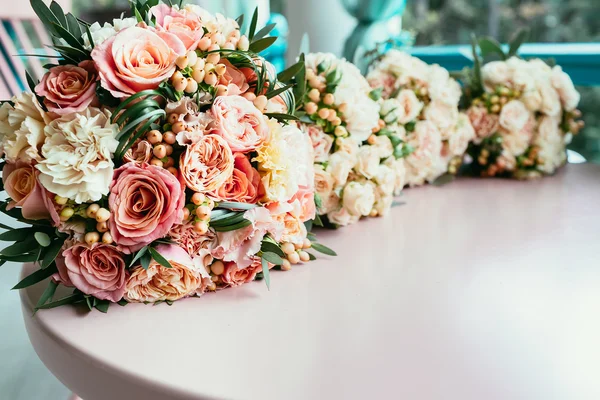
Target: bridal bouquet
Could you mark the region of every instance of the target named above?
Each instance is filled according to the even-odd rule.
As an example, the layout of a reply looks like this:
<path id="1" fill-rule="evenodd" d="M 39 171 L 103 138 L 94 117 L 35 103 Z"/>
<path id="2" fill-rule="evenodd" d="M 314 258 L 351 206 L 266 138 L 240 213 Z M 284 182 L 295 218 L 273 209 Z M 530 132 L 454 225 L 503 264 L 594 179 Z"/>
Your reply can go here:
<path id="1" fill-rule="evenodd" d="M 488 62 L 482 66 L 479 57 L 475 55 L 476 63 L 467 80 L 468 108 L 467 113 L 475 130 L 476 138 L 471 145 L 468 152 L 472 159 L 469 171 L 480 176 L 503 176 L 525 179 L 534 178 L 553 173 L 566 162 L 566 146 L 572 138 L 583 126 L 583 121 L 578 120 L 582 115 L 577 108 L 580 97 L 569 76 L 558 66 L 552 67 L 540 59 L 524 60 L 515 56 L 523 35 L 518 35 L 506 54 L 497 43 L 489 39 L 480 39 L 482 54 L 495 53 L 501 60 Z"/>
<path id="2" fill-rule="evenodd" d="M 0 205 L 0 210 L 28 226 L 14 229 L 5 225 L 0 240 L 15 242 L 0 252 L 1 262 L 35 262 L 40 269 L 25 278 L 14 288 L 24 288 L 52 276 L 48 287 L 37 304 L 37 310 L 70 303 L 82 303 L 105 312 L 111 303 L 143 302 L 147 303 L 170 302 L 263 278 L 269 286 L 269 268 L 291 269 L 291 265 L 313 259 L 307 248 L 334 255 L 332 251 L 314 242 L 304 223 L 315 218 L 313 150 L 309 137 L 292 123 L 296 103 L 290 87 L 279 82 L 272 66 L 258 54 L 277 39 L 267 36 L 272 26 L 256 31 L 256 12 L 246 36 L 240 30 L 241 21 L 210 14 L 198 6 L 177 7 L 152 0 L 132 2 L 134 18 L 115 20 L 113 24 L 89 25 L 63 12 L 55 2 L 48 8 L 41 0 L 31 0 L 33 8 L 54 38 L 54 49 L 62 55 L 37 84 L 30 79 L 33 93 L 23 93 L 2 104 L 0 111 L 0 149 L 3 187 L 9 198 Z M 53 297 L 58 284 L 74 288 L 72 294 L 54 301 Z"/>
<path id="3" fill-rule="evenodd" d="M 374 135 L 381 127 L 378 103 L 373 99 L 370 87 L 358 69 L 352 64 L 331 54 L 313 53 L 307 55 L 305 62 L 306 70 L 304 83 L 306 88 L 301 104 L 304 113 L 301 125 L 312 141 L 315 165 L 315 186 L 318 214 L 322 216 L 326 225 L 343 226 L 356 222 L 363 216 L 385 215 L 392 205 L 394 189 L 401 189 L 404 184 L 404 165 L 396 160 L 391 140 L 387 137 Z"/>
<path id="4" fill-rule="evenodd" d="M 422 185 L 426 182 L 433 182 L 439 177 L 447 173 L 456 174 L 469 143 L 474 137 L 474 132 L 467 116 L 459 111 L 459 103 L 461 96 L 460 84 L 451 78 L 447 70 L 437 65 L 428 65 L 419 59 L 397 50 L 390 50 L 377 61 L 370 69 L 367 78 L 372 88 L 380 93 L 381 117 L 385 124 L 377 133 L 378 137 L 387 137 L 391 139 L 396 157 L 403 157 L 406 171 L 406 183 L 412 186 Z"/>

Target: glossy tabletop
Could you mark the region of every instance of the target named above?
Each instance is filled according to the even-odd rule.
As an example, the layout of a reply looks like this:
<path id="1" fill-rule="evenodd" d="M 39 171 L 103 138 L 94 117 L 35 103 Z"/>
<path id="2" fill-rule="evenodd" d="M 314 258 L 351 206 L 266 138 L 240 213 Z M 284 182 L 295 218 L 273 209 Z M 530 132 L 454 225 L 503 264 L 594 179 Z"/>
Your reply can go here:
<path id="1" fill-rule="evenodd" d="M 532 182 L 501 180 L 462 179 L 443 187 L 425 187 L 406 190 L 401 200 L 407 204 L 394 208 L 388 218 L 370 219 L 338 231 L 318 231 L 321 241 L 338 251 L 339 258 L 324 257 L 315 262 L 271 275 L 271 291 L 261 282 L 169 305 L 112 307 L 106 316 L 97 312 L 86 314 L 71 306 L 39 312 L 32 320 L 30 295 L 38 296 L 41 286 L 22 292 L 24 316 L 32 343 L 43 362 L 67 386 L 86 400 L 297 399 L 525 400 L 598 400 L 600 391 L 600 165 L 569 165 L 555 176 Z"/>

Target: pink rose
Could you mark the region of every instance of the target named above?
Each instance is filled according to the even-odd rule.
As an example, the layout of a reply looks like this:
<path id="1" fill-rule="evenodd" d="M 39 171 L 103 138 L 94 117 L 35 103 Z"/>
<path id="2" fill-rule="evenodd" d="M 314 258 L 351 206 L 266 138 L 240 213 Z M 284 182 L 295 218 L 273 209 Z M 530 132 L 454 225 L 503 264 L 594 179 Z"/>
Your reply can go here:
<path id="1" fill-rule="evenodd" d="M 233 152 L 249 152 L 254 150 L 269 138 L 269 129 L 264 116 L 254 105 L 253 103 L 240 96 L 221 96 L 216 99 L 211 109 L 214 121 L 211 125 L 212 132 L 216 133 L 225 139 Z"/>
<path id="2" fill-rule="evenodd" d="M 176 69 L 175 62 L 178 56 L 185 53 L 186 48 L 178 37 L 170 33 L 159 31 L 155 32 L 137 26 L 124 29 L 98 46 L 94 48 L 91 54 L 99 73 L 102 87 L 106 89 L 114 96 L 118 98 L 123 98 L 147 89 L 155 89 L 164 81 L 171 77 Z"/>
<path id="3" fill-rule="evenodd" d="M 478 138 L 485 138 L 491 135 L 497 131 L 499 127 L 499 120 L 498 115 L 489 113 L 485 107 L 472 106 L 467 110 L 467 114 Z"/>
<path id="4" fill-rule="evenodd" d="M 220 188 L 232 177 L 234 170 L 234 159 L 233 154 L 227 143 L 222 137 L 213 134 L 200 137 L 197 142 L 187 147 L 186 151 L 180 156 L 180 170 L 187 187 L 196 192 L 211 192 Z"/>
<path id="5" fill-rule="evenodd" d="M 220 77 L 218 84 L 227 86 L 228 90 L 227 95 L 240 95 L 248 91 L 249 87 L 244 74 L 238 69 L 232 65 L 227 59 L 220 61 L 220 63 L 225 65 L 226 67 L 225 73 Z"/>
<path id="6" fill-rule="evenodd" d="M 61 115 L 82 111 L 91 105 L 96 105 L 98 101 L 95 93 L 98 76 L 93 61 L 89 60 L 81 61 L 78 66 L 72 65 L 60 65 L 49 69 L 35 89 L 36 94 L 44 98 L 44 104 L 49 111 Z"/>
<path id="7" fill-rule="evenodd" d="M 183 184 L 178 179 L 165 169 L 145 164 L 139 167 L 134 163 L 127 163 L 115 171 L 108 200 L 111 212 L 110 225 L 110 232 L 115 242 L 126 252 L 136 251 L 155 240 L 164 237 L 175 223 L 181 222 L 185 203 L 185 196 Z"/>
<path id="8" fill-rule="evenodd" d="M 187 50 L 195 50 L 204 34 L 204 31 L 199 16 L 190 11 L 179 11 L 164 4 L 160 4 L 150 8 L 150 12 L 156 17 L 155 28 L 160 31 L 168 32 L 175 35 L 180 39 Z"/>
<path id="9" fill-rule="evenodd" d="M 125 286 L 128 274 L 126 270 L 123 255 L 115 246 L 100 243 L 96 243 L 89 247 L 82 243 L 78 243 L 63 251 L 62 256 L 57 258 L 58 276 L 60 281 L 67 286 L 73 286 L 82 292 L 102 300 L 108 300 L 112 302 L 117 302 L 121 300 L 125 291 Z"/>
<path id="10" fill-rule="evenodd" d="M 254 280 L 258 272 L 262 271 L 262 266 L 260 258 L 254 258 L 251 265 L 245 268 L 241 268 L 233 262 L 226 262 L 224 272 L 220 276 L 221 279 L 225 287 L 236 287 Z"/>
<path id="11" fill-rule="evenodd" d="M 234 153 L 234 166 L 233 173 L 230 179 L 211 193 L 211 196 L 219 200 L 232 201 L 243 203 L 256 203 L 258 198 L 260 198 L 265 194 L 261 192 L 262 187 L 260 174 L 251 164 L 247 156 L 242 153 Z"/>
<path id="12" fill-rule="evenodd" d="M 314 162 L 319 163 L 328 161 L 330 152 L 333 144 L 333 137 L 325 133 L 322 128 L 312 124 L 303 124 L 302 126 L 303 130 L 307 133 L 311 141 L 313 149 L 314 155 Z"/>
<path id="13" fill-rule="evenodd" d="M 2 180 L 6 191 L 12 201 L 8 204 L 7 209 L 9 210 L 15 207 L 22 207 L 21 211 L 24 218 L 31 220 L 49 219 L 56 225 L 59 221 L 59 217 L 52 201 L 52 196 L 40 183 L 38 179 L 39 172 L 34 166 L 19 160 L 16 164 L 7 162 L 2 171 Z"/>

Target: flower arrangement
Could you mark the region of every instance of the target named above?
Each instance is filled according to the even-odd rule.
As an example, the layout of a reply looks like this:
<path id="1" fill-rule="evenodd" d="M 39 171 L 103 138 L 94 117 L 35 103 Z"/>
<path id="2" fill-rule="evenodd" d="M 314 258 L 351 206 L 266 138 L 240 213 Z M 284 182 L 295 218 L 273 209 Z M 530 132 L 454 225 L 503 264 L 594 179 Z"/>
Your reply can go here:
<path id="1" fill-rule="evenodd" d="M 380 129 L 379 105 L 372 97 L 372 90 L 358 69 L 352 64 L 331 54 L 312 53 L 307 55 L 305 62 L 306 71 L 305 78 L 306 89 L 300 105 L 303 112 L 301 127 L 311 139 L 314 151 L 315 171 L 315 188 L 319 214 L 327 225 L 344 226 L 358 221 L 361 217 L 385 215 L 392 205 L 394 190 L 402 188 L 404 171 L 402 162 L 396 160 L 390 138 L 383 136 L 377 136 L 372 133 Z"/>
<path id="2" fill-rule="evenodd" d="M 398 50 L 392 49 L 378 59 L 371 67 L 367 75 L 367 79 L 372 88 L 381 94 L 381 119 L 385 123 L 376 134 L 380 137 L 385 136 L 391 139 L 396 157 L 403 158 L 406 171 L 405 182 L 412 187 L 434 181 L 447 173 L 453 175 L 457 173 L 469 143 L 474 137 L 474 132 L 467 116 L 459 111 L 459 103 L 461 96 L 461 88 L 457 81 L 451 78 L 447 70 L 437 65 L 429 65 L 419 59 Z"/>
<path id="3" fill-rule="evenodd" d="M 516 56 L 520 43 L 524 40 L 525 32 L 518 33 L 506 53 L 497 42 L 486 38 L 479 41 L 482 56 L 493 54 L 501 59 L 483 64 L 473 46 L 476 62 L 467 79 L 467 113 L 476 133 L 476 138 L 470 146 L 468 152 L 472 159 L 469 170 L 473 174 L 483 176 L 502 176 L 523 179 L 535 178 L 553 173 L 566 162 L 566 146 L 584 124 L 580 119 L 581 113 L 577 108 L 580 97 L 569 76 L 558 66 L 552 67 L 540 59 L 524 60 Z"/>
<path id="4" fill-rule="evenodd" d="M 113 24 L 89 25 L 62 11 L 55 2 L 49 8 L 40 0 L 31 0 L 32 7 L 55 39 L 53 48 L 61 54 L 57 65 L 49 65 L 39 84 L 30 79 L 32 93 L 22 93 L 0 107 L 0 150 L 3 188 L 10 198 L 0 204 L 0 211 L 29 226 L 15 229 L 4 225 L 0 240 L 15 242 L 1 251 L 0 261 L 35 262 L 41 267 L 14 287 L 22 289 L 52 276 L 48 287 L 37 304 L 37 310 L 78 302 L 105 312 L 111 304 L 171 302 L 263 278 L 269 286 L 269 268 L 290 269 L 292 264 L 314 260 L 309 248 L 335 256 L 335 252 L 315 242 L 304 223 L 315 218 L 313 150 L 309 137 L 293 123 L 296 106 L 291 87 L 279 81 L 272 66 L 258 54 L 277 39 L 268 35 L 273 25 L 256 31 L 256 11 L 246 36 L 240 30 L 243 19 L 233 20 L 192 5 L 167 5 L 155 0 L 138 0 L 132 3 L 133 18 L 116 19 Z M 52 299 L 59 284 L 75 289 L 68 297 Z M 292 78 L 304 73 L 303 62 L 284 74 Z"/>

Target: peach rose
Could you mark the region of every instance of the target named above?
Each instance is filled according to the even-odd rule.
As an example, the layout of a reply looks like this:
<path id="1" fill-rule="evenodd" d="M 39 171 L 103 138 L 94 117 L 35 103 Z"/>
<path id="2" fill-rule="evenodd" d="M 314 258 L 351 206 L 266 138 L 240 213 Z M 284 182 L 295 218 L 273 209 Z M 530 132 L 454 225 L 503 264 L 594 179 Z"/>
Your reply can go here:
<path id="1" fill-rule="evenodd" d="M 333 143 L 333 137 L 325 133 L 324 132 L 321 127 L 319 127 L 313 124 L 301 124 L 303 131 L 307 133 L 311 141 L 313 147 L 314 157 L 314 162 L 320 163 L 328 160 L 329 156 Z"/>
<path id="2" fill-rule="evenodd" d="M 219 62 L 226 66 L 225 74 L 221 75 L 218 84 L 227 86 L 228 90 L 227 94 L 231 96 L 232 95 L 240 95 L 248 91 L 249 87 L 244 74 L 227 60 L 223 60 Z"/>
<path id="3" fill-rule="evenodd" d="M 251 265 L 245 268 L 240 268 L 235 262 L 229 262 L 225 263 L 225 268 L 223 273 L 220 277 L 225 287 L 236 287 L 254 280 L 258 272 L 262 271 L 262 266 L 260 258 L 254 258 Z"/>
<path id="4" fill-rule="evenodd" d="M 197 268 L 190 256 L 180 247 L 173 245 L 160 245 L 155 250 L 171 263 L 172 268 L 167 268 L 152 260 L 147 270 L 139 266 L 134 269 L 126 284 L 125 299 L 129 302 L 142 302 L 175 301 L 197 293 L 198 289 L 204 285 L 206 280 L 211 278 L 203 268 Z"/>
<path id="5" fill-rule="evenodd" d="M 487 109 L 484 107 L 471 106 L 467 111 L 467 114 L 478 138 L 482 139 L 487 137 L 491 135 L 497 131 L 499 127 L 499 117 L 495 114 L 488 113 Z"/>
<path id="6" fill-rule="evenodd" d="M 62 251 L 62 256 L 56 259 L 59 272 L 58 277 L 61 282 L 68 286 L 73 286 L 82 292 L 102 300 L 108 300 L 112 302 L 117 302 L 121 300 L 125 291 L 125 284 L 128 276 L 123 255 L 115 246 L 99 243 L 95 243 L 91 246 L 82 243 L 78 243 Z"/>
<path id="7" fill-rule="evenodd" d="M 253 151 L 269 138 L 269 129 L 264 116 L 254 105 L 253 103 L 240 96 L 221 96 L 216 99 L 211 109 L 214 121 L 211 125 L 211 132 L 219 135 L 224 138 L 229 145 L 232 151 L 239 152 L 246 152 Z"/>
<path id="8" fill-rule="evenodd" d="M 21 207 L 22 216 L 26 219 L 33 220 L 48 219 L 52 221 L 56 224 L 59 220 L 59 216 L 55 209 L 51 198 L 52 196 L 40 183 L 38 179 L 40 173 L 34 166 L 18 160 L 17 164 L 7 162 L 2 171 L 2 180 L 6 191 L 12 201 L 7 205 L 7 210 L 17 207 Z"/>
<path id="9" fill-rule="evenodd" d="M 234 153 L 234 167 L 232 177 L 210 194 L 211 196 L 220 200 L 233 201 L 243 203 L 256 203 L 257 199 L 262 197 L 265 193 L 260 193 L 262 187 L 260 174 L 251 164 L 247 156 L 242 153 Z"/>
<path id="10" fill-rule="evenodd" d="M 203 136 L 195 143 L 187 147 L 186 151 L 180 156 L 180 170 L 187 187 L 196 192 L 211 192 L 220 188 L 226 182 L 231 179 L 234 171 L 234 156 L 226 141 L 222 137 L 213 134 Z"/>
<path id="11" fill-rule="evenodd" d="M 126 252 L 136 251 L 155 240 L 164 237 L 175 223 L 181 222 L 185 203 L 185 196 L 183 184 L 178 179 L 165 169 L 146 164 L 139 166 L 133 163 L 127 163 L 115 171 L 108 200 L 111 212 L 110 225 L 110 232 L 115 242 Z"/>
<path id="12" fill-rule="evenodd" d="M 91 105 L 97 105 L 98 101 L 95 93 L 98 76 L 93 61 L 89 60 L 81 61 L 78 66 L 72 65 L 61 65 L 50 68 L 35 89 L 36 94 L 44 98 L 43 102 L 49 111 L 61 115 L 70 113 L 79 112 Z"/>
<path id="13" fill-rule="evenodd" d="M 195 50 L 203 36 L 204 32 L 199 16 L 190 11 L 183 12 L 170 7 L 165 4 L 160 4 L 150 8 L 150 13 L 154 15 L 156 19 L 155 24 L 155 28 L 159 31 L 169 32 L 179 38 L 187 50 Z"/>
<path id="14" fill-rule="evenodd" d="M 128 162 L 133 162 L 140 166 L 145 163 L 148 163 L 153 157 L 153 147 L 148 141 L 144 140 L 140 140 L 131 148 L 126 152 L 124 156 L 124 160 Z"/>
<path id="15" fill-rule="evenodd" d="M 525 105 L 520 100 L 512 100 L 503 106 L 499 118 L 499 124 L 508 131 L 513 133 L 517 133 L 521 131 L 529 119 L 530 117 L 530 113 Z"/>
<path id="16" fill-rule="evenodd" d="M 217 237 L 215 232 L 210 228 L 204 235 L 194 229 L 194 224 L 191 220 L 184 223 L 173 226 L 169 233 L 169 238 L 174 242 L 181 246 L 192 258 L 194 260 L 199 259 L 204 267 L 208 266 L 213 262 L 212 251 L 217 245 Z"/>
<path id="17" fill-rule="evenodd" d="M 155 32 L 138 26 L 124 29 L 98 46 L 93 49 L 91 55 L 99 74 L 102 87 L 109 91 L 112 95 L 118 98 L 124 98 L 143 90 L 157 88 L 162 82 L 171 77 L 175 70 L 175 62 L 178 56 L 185 53 L 186 48 L 178 37 L 170 33 L 159 31 Z"/>

